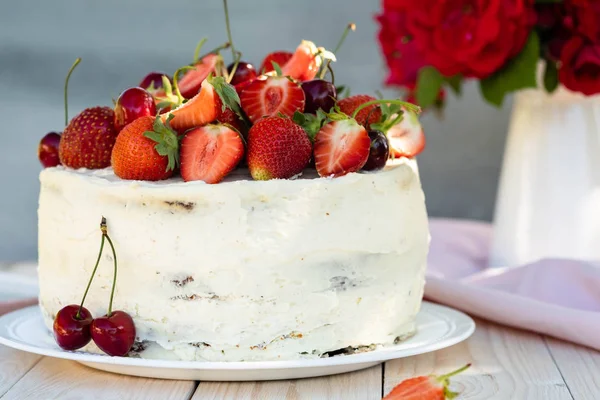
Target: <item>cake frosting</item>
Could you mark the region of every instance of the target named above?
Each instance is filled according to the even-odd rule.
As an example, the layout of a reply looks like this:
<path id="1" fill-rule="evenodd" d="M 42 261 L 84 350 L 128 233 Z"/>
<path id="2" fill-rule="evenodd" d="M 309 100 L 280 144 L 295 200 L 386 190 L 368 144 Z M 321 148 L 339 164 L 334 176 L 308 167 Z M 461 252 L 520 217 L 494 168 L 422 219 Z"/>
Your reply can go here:
<path id="1" fill-rule="evenodd" d="M 284 360 L 321 357 L 334 351 L 391 344 L 414 333 L 415 319 L 422 301 L 429 237 L 426 211 L 416 161 L 404 158 L 389 162 L 384 170 L 373 173 L 353 173 L 334 179 L 317 177 L 314 171 L 292 180 L 251 181 L 247 170 L 238 169 L 218 185 L 182 181 L 175 178 L 160 182 L 124 181 L 115 176 L 112 170 L 76 170 L 60 167 L 44 169 L 40 174 L 41 188 L 39 204 L 39 260 L 40 306 L 49 329 L 56 314 L 65 305 L 79 303 L 97 257 L 100 242 L 99 223 L 102 216 L 107 218 L 109 232 L 116 247 L 119 268 L 113 309 L 125 310 L 134 318 L 137 334 L 136 352 L 140 357 L 220 361 Z M 85 305 L 96 316 L 107 312 L 113 273 L 112 255 L 104 253 Z M 92 343 L 83 350 L 98 351 Z"/>

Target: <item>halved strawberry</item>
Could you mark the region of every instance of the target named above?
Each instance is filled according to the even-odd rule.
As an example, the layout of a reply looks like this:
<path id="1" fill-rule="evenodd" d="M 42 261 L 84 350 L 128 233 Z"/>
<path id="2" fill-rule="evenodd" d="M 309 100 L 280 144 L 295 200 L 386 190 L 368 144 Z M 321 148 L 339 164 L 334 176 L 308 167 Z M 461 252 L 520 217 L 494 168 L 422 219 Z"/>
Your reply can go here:
<path id="1" fill-rule="evenodd" d="M 236 167 L 244 155 L 244 145 L 239 133 L 228 125 L 218 124 L 211 124 L 188 131 L 181 143 L 181 152 L 180 156 L 181 166 L 181 174 L 185 182 L 199 180 L 211 184 L 218 183 Z"/>
<path id="2" fill-rule="evenodd" d="M 343 113 L 352 116 L 353 112 L 361 105 L 370 101 L 377 100 L 375 97 L 367 95 L 355 95 L 338 101 L 337 105 Z M 361 110 L 357 115 L 355 119 L 361 125 L 365 125 L 368 117 L 368 123 L 370 124 L 378 122 L 381 118 L 382 114 L 376 103 L 375 105 L 368 106 Z"/>
<path id="3" fill-rule="evenodd" d="M 368 159 L 370 148 L 370 138 L 365 128 L 358 124 L 354 119 L 349 118 L 347 119 L 335 120 L 330 122 L 323 126 L 316 136 L 314 146 L 314 156 L 317 171 L 321 177 L 342 176 L 348 173 L 359 171 L 364 165 Z"/>
<path id="4" fill-rule="evenodd" d="M 388 130 L 387 134 L 390 146 L 390 156 L 393 158 L 408 157 L 413 157 L 422 152 L 425 147 L 426 143 L 424 132 L 418 119 L 414 113 L 407 111 L 404 112 L 404 117 L 401 122 L 393 126 Z"/>
<path id="5" fill-rule="evenodd" d="M 269 72 L 274 71 L 273 62 L 277 63 L 280 66 L 284 66 L 289 60 L 293 55 L 293 53 L 285 51 L 276 51 L 267 55 L 262 62 L 259 71 L 262 74 Z"/>
<path id="6" fill-rule="evenodd" d="M 202 82 L 207 78 L 210 73 L 215 71 L 215 68 L 220 56 L 212 53 L 207 55 L 194 64 L 194 68 L 185 73 L 182 78 L 179 79 L 178 86 L 182 96 L 188 100 L 200 92 Z"/>
<path id="7" fill-rule="evenodd" d="M 264 116 L 272 116 L 281 114 L 292 117 L 296 111 L 303 111 L 305 103 L 305 94 L 300 86 L 285 77 L 263 76 L 249 84 L 243 91 L 240 98 L 242 108 L 250 120 L 254 123 Z"/>
<path id="8" fill-rule="evenodd" d="M 281 65 L 283 76 L 288 76 L 301 81 L 313 80 L 317 74 L 322 62 L 322 58 L 318 56 L 319 51 L 314 42 L 303 40 L 289 60 L 283 65 Z"/>
<path id="9" fill-rule="evenodd" d="M 439 376 L 420 376 L 404 380 L 399 384 L 393 388 L 391 392 L 382 399 L 384 400 L 440 400 L 453 399 L 459 394 L 451 391 L 448 387 L 450 383 L 449 378 L 469 368 L 470 364 L 467 365 L 457 370 L 445 375 Z"/>

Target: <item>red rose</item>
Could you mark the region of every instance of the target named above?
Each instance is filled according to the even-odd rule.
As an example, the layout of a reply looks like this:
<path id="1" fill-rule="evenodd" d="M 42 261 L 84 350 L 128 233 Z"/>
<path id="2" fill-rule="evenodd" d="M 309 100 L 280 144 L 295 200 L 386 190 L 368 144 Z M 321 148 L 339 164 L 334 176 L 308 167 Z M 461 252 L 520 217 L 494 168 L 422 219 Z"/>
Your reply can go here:
<path id="1" fill-rule="evenodd" d="M 591 95 L 600 93 L 600 43 L 593 43 L 579 36 L 575 36 L 568 41 L 563 47 L 561 57 L 561 66 L 559 72 L 559 80 L 565 87 L 573 91 L 581 92 L 586 95 Z"/>
<path id="2" fill-rule="evenodd" d="M 506 61 L 520 52 L 524 45 L 535 21 L 535 16 L 532 0 L 384 0 L 384 15 L 391 10 L 404 14 L 408 37 L 413 39 L 417 49 L 426 56 L 426 61 L 435 67 L 445 76 L 460 74 L 466 77 L 485 78 L 500 69 Z"/>
<path id="3" fill-rule="evenodd" d="M 573 21 L 571 22 L 574 30 L 588 38 L 589 40 L 596 41 L 600 41 L 600 3 L 596 0 L 571 0 L 566 2 L 566 7 L 573 13 Z"/>
<path id="4" fill-rule="evenodd" d="M 389 73 L 386 79 L 385 83 L 389 85 L 410 86 L 415 86 L 419 69 L 426 65 L 425 58 L 411 38 L 405 24 L 406 14 L 395 10 L 390 10 L 376 17 L 381 28 L 378 34 L 378 38 L 387 64 Z"/>

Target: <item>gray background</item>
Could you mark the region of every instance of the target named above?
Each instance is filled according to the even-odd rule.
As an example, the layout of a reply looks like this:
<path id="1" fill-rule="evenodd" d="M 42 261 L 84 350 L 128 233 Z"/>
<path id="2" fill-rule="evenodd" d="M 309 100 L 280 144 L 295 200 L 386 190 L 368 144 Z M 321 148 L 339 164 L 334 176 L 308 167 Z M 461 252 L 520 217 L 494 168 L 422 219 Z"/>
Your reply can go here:
<path id="1" fill-rule="evenodd" d="M 72 76 L 70 87 L 70 116 L 89 106 L 110 104 L 125 87 L 136 85 L 149 70 L 160 70 L 172 73 L 177 67 L 190 61 L 197 41 L 204 36 L 210 37 L 206 50 L 226 41 L 221 0 L 114 0 L 92 1 L 88 0 L 16 1 L 1 0 L 0 7 L 0 114 L 2 122 L 2 141 L 0 147 L 0 260 L 34 259 L 37 254 L 37 198 L 39 189 L 38 174 L 41 169 L 36 154 L 37 142 L 47 131 L 63 129 L 62 87 L 65 74 L 75 58 L 80 55 L 84 60 Z M 443 119 L 431 113 L 423 118 L 428 144 L 419 162 L 430 215 L 491 220 L 499 171 L 509 117 L 510 101 L 500 111 L 482 102 L 476 84 L 470 83 L 459 100 L 450 95 Z M 381 88 L 385 73 L 382 58 L 375 40 L 377 28 L 373 17 L 381 5 L 377 0 L 229 0 L 230 14 L 235 45 L 244 52 L 244 59 L 258 63 L 269 51 L 283 49 L 293 50 L 301 39 L 313 40 L 318 44 L 332 49 L 346 23 L 353 20 L 358 27 L 338 54 L 336 77 L 338 82 L 349 83 L 354 94 L 369 93 Z M 394 95 L 394 90 L 385 90 L 385 94 Z"/>

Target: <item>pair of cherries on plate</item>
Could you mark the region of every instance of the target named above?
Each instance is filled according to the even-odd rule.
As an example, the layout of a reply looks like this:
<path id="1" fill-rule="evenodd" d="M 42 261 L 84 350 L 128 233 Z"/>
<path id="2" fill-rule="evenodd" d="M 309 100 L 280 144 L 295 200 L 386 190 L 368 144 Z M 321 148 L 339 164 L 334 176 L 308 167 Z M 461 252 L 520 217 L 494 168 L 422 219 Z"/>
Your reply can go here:
<path id="1" fill-rule="evenodd" d="M 123 311 L 112 311 L 112 306 L 115 287 L 117 264 L 116 252 L 107 231 L 106 220 L 103 216 L 100 226 L 102 233 L 102 240 L 99 255 L 83 297 L 81 305 L 69 305 L 62 308 L 57 314 L 54 320 L 53 331 L 56 342 L 62 349 L 71 351 L 79 349 L 85 346 L 92 340 L 102 351 L 111 356 L 126 356 L 134 344 L 136 333 L 134 322 L 130 315 Z M 112 250 L 114 263 L 114 277 L 108 311 L 106 315 L 93 319 L 91 312 L 83 306 L 87 294 L 100 261 L 105 241 L 109 243 Z"/>

